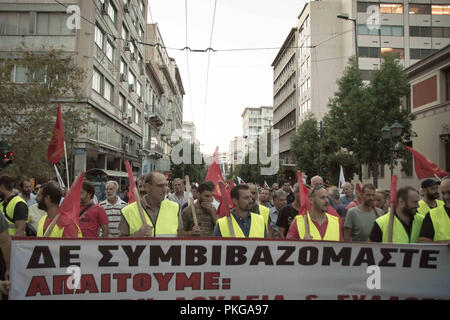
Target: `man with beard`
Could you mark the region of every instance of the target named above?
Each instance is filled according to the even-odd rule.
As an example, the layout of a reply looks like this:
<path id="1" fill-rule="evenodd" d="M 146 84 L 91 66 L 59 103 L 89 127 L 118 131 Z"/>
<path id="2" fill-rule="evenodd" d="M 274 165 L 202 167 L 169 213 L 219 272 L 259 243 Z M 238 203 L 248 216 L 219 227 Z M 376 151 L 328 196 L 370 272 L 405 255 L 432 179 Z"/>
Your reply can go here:
<path id="1" fill-rule="evenodd" d="M 450 176 L 446 176 L 442 181 L 440 187 L 440 191 L 445 204 L 444 206 L 438 206 L 435 208 L 430 210 L 430 213 L 425 216 L 422 226 L 422 229 L 420 235 L 419 242 L 435 242 L 450 243 Z"/>
<path id="2" fill-rule="evenodd" d="M 231 189 L 230 194 L 234 207 L 231 211 L 230 217 L 231 223 L 235 238 L 267 238 L 268 234 L 264 219 L 261 215 L 251 212 L 252 207 L 255 205 L 248 185 L 237 185 Z M 225 216 L 217 220 L 217 223 L 214 230 L 213 235 L 217 237 L 234 237 L 230 229 L 228 217 Z"/>
<path id="3" fill-rule="evenodd" d="M 6 219 L 8 223 L 10 236 L 25 236 L 26 223 L 28 219 L 28 207 L 25 201 L 20 197 L 13 192 L 13 182 L 12 178 L 6 175 L 0 177 L 0 198 L 4 200 L 0 204 L 0 210 Z"/>
<path id="4" fill-rule="evenodd" d="M 329 209 L 328 191 L 322 184 L 315 184 L 314 188 L 311 188 L 309 192 L 309 197 L 311 205 L 311 210 L 307 211 L 306 215 L 297 215 L 291 224 L 286 238 L 291 240 L 294 239 L 304 239 L 306 234 L 305 219 L 308 219 L 309 232 L 312 240 L 333 241 L 342 241 L 342 223 L 339 217 L 327 213 L 328 207 Z"/>
<path id="5" fill-rule="evenodd" d="M 29 207 L 36 203 L 36 199 L 35 201 L 36 196 L 30 191 L 32 191 L 31 186 L 31 181 L 28 179 L 24 179 L 20 184 L 21 193 L 19 193 L 19 196 L 26 201 L 28 207 Z"/>
<path id="6" fill-rule="evenodd" d="M 384 214 L 382 210 L 373 206 L 375 197 L 376 189 L 372 184 L 365 184 L 362 188 L 361 198 L 362 200 L 360 204 L 356 207 L 351 208 L 346 214 L 344 226 L 344 240 L 349 242 L 354 241 L 367 241 L 375 220 L 380 216 Z"/>
<path id="7" fill-rule="evenodd" d="M 145 196 L 141 200 L 142 207 L 144 212 L 144 216 L 147 224 L 143 224 L 139 210 L 136 202 L 130 204 L 122 209 L 122 217 L 119 226 L 119 237 L 124 237 L 128 236 L 139 237 L 170 236 L 177 236 L 181 232 L 183 225 L 179 209 L 178 203 L 165 199 L 167 187 L 167 181 L 164 174 L 155 171 L 145 175 L 145 182 L 143 187 L 146 192 Z"/>
<path id="8" fill-rule="evenodd" d="M 98 204 L 105 209 L 108 220 L 109 233 L 111 237 L 118 237 L 119 232 L 118 229 L 118 225 L 120 221 L 121 216 L 121 209 L 128 205 L 124 201 L 119 198 L 118 194 L 118 190 L 119 186 L 117 182 L 113 180 L 109 180 L 111 181 L 106 182 L 105 188 L 106 194 L 107 199 Z"/>
<path id="9" fill-rule="evenodd" d="M 434 179 L 429 178 L 422 181 L 421 186 L 423 192 L 424 198 L 419 201 L 419 207 L 417 212 L 425 217 L 430 210 L 439 206 L 444 206 L 445 202 L 438 200 L 439 196 L 438 188 L 440 183 Z"/>
<path id="10" fill-rule="evenodd" d="M 266 228 L 268 228 L 269 214 L 269 208 L 259 203 L 258 194 L 257 188 L 255 184 L 251 183 L 248 183 L 249 191 L 250 191 L 253 202 L 253 206 L 250 211 L 256 214 L 260 214 L 264 219 L 264 223 L 265 221 Z"/>
<path id="11" fill-rule="evenodd" d="M 398 189 L 396 198 L 397 206 L 394 214 L 394 218 L 392 239 L 392 243 L 417 243 L 418 241 L 424 217 L 417 212 L 419 197 L 418 191 L 412 187 L 409 186 Z M 370 242 L 388 242 L 388 229 L 390 216 L 390 212 L 378 218 L 377 218 L 373 225 L 369 238 Z"/>
<path id="12" fill-rule="evenodd" d="M 41 218 L 38 223 L 37 234 L 38 237 L 43 237 L 47 229 L 58 214 L 59 204 L 62 196 L 62 192 L 60 188 L 52 182 L 48 182 L 41 187 L 36 197 L 39 209 L 46 211 L 47 215 Z M 82 238 L 82 234 L 78 225 L 73 221 L 64 216 L 60 216 L 57 223 L 54 226 L 48 237 L 55 238 Z"/>
<path id="13" fill-rule="evenodd" d="M 213 200 L 213 193 L 214 191 L 209 184 L 203 183 L 198 187 L 198 197 L 194 207 L 198 223 L 198 227 L 194 225 L 193 217 L 192 213 L 191 206 L 186 207 L 182 212 L 182 215 L 184 230 L 181 235 L 184 236 L 194 236 L 211 237 L 217 220 L 216 211 L 212 204 Z"/>

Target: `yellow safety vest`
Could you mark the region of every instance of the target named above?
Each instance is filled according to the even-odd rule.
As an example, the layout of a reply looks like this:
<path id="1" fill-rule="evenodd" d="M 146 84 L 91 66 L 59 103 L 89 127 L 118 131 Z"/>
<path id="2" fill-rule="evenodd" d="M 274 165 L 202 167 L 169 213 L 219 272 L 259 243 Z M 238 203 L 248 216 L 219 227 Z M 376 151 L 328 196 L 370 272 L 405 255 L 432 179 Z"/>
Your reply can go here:
<path id="1" fill-rule="evenodd" d="M 445 209 L 442 205 L 430 210 L 430 217 L 432 221 L 434 230 L 434 237 L 433 241 L 450 240 L 450 219 Z"/>
<path id="2" fill-rule="evenodd" d="M 421 215 L 425 216 L 432 208 L 430 208 L 428 204 L 423 200 L 420 200 L 419 203 L 419 207 L 417 211 L 417 213 L 421 214 Z M 444 202 L 440 200 L 436 200 L 437 207 L 442 207 L 446 204 Z"/>
<path id="3" fill-rule="evenodd" d="M 327 229 L 323 239 L 319 231 L 313 222 L 310 216 L 309 212 L 307 212 L 308 223 L 309 223 L 310 234 L 313 240 L 336 241 L 340 241 L 340 226 L 339 219 L 335 216 L 325 213 L 328 221 Z M 296 215 L 296 221 L 297 227 L 300 238 L 303 239 L 305 235 L 305 224 L 304 215 Z"/>
<path id="4" fill-rule="evenodd" d="M 149 225 L 153 228 L 152 233 L 153 236 L 162 235 L 177 235 L 178 229 L 178 215 L 179 207 L 177 203 L 166 199 L 161 202 L 159 213 L 158 213 L 157 219 L 155 227 L 148 215 L 144 213 L 148 225 Z M 136 201 L 121 210 L 123 216 L 127 222 L 129 226 L 129 231 L 130 237 L 141 228 L 143 224 L 141 218 Z"/>
<path id="5" fill-rule="evenodd" d="M 262 205 L 259 205 L 259 211 L 260 215 L 264 218 L 264 221 L 267 228 L 268 225 L 269 217 L 269 213 L 270 209 Z"/>
<path id="6" fill-rule="evenodd" d="M 22 202 L 26 205 L 26 201 L 21 198 L 22 197 L 16 196 L 9 201 L 9 202 L 6 207 L 6 213 L 5 215 L 4 202 L 3 200 L 0 204 L 0 210 L 1 212 L 5 217 L 8 223 L 9 230 L 9 234 L 10 236 L 14 236 L 16 234 L 17 230 L 16 226 L 12 221 L 14 217 L 14 210 L 17 203 Z M 26 222 L 27 220 L 28 222 L 28 216 L 27 218 Z"/>
<path id="7" fill-rule="evenodd" d="M 249 238 L 264 238 L 265 231 L 265 227 L 264 218 L 260 215 L 254 213 L 250 213 L 251 217 L 251 223 L 249 235 Z M 217 222 L 219 226 L 222 237 L 231 237 L 231 233 L 229 229 L 228 224 L 227 217 L 223 217 L 219 219 L 218 218 Z M 242 230 L 232 214 L 230 214 L 231 219 L 234 232 L 236 238 L 246 238 Z"/>
<path id="8" fill-rule="evenodd" d="M 392 243 L 418 243 L 418 240 L 420 233 L 424 216 L 419 214 L 415 214 L 413 219 L 412 224 L 411 236 L 409 237 L 401 221 L 394 214 L 393 232 Z M 380 228 L 383 234 L 382 237 L 382 242 L 387 244 L 388 240 L 388 232 L 389 220 L 390 212 L 376 219 L 375 223 L 376 222 Z"/>
<path id="9" fill-rule="evenodd" d="M 51 233 L 47 237 L 54 238 L 63 238 L 63 236 L 64 228 L 61 228 L 56 224 L 53 229 Z M 38 224 L 37 233 L 37 237 L 43 237 L 45 232 L 44 231 L 44 225 L 47 218 L 47 214 L 39 220 Z M 78 234 L 78 238 L 82 238 L 82 234 L 81 230 L 77 224 Z"/>

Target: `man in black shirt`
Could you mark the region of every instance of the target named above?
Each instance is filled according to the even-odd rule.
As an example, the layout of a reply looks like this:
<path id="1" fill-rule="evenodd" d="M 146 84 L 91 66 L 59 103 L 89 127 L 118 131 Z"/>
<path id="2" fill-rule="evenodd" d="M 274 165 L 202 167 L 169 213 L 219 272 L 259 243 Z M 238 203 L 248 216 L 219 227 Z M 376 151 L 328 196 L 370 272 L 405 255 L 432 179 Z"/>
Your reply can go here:
<path id="1" fill-rule="evenodd" d="M 450 243 L 450 176 L 446 176 L 442 181 L 440 187 L 440 191 L 445 204 L 443 209 L 438 207 L 433 209 L 425 215 L 423 222 L 421 231 L 419 239 L 419 242 L 437 242 Z"/>
<path id="2" fill-rule="evenodd" d="M 298 213 L 300 208 L 299 189 L 298 182 L 294 186 L 294 191 L 293 195 L 295 200 L 290 204 L 284 207 L 280 210 L 276 225 L 278 226 L 278 237 L 281 239 L 285 239 L 291 223 L 295 218 Z"/>
<path id="3" fill-rule="evenodd" d="M 288 194 L 287 197 L 287 203 L 288 205 L 294 202 L 295 197 L 292 191 L 292 189 L 290 183 L 288 181 L 284 181 L 282 189 Z"/>

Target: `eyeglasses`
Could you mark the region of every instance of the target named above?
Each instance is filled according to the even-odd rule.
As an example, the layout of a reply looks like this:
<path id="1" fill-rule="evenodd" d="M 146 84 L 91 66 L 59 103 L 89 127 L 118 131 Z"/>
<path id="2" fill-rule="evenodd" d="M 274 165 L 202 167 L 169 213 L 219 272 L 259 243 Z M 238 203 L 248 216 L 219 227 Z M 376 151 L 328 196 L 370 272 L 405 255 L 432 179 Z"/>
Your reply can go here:
<path id="1" fill-rule="evenodd" d="M 322 189 L 326 189 L 326 187 L 324 185 L 318 184 L 316 185 L 315 186 L 310 193 L 311 198 L 312 197 L 315 191 L 318 190 Z"/>

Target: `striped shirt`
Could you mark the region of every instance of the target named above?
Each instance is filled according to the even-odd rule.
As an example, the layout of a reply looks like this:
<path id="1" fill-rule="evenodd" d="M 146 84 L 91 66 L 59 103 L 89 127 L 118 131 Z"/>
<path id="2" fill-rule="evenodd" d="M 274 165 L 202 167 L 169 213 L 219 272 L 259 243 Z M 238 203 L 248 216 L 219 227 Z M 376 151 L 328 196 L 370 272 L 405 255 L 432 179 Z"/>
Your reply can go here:
<path id="1" fill-rule="evenodd" d="M 118 225 L 120 221 L 122 216 L 121 211 L 121 209 L 128 205 L 127 204 L 127 203 L 122 200 L 118 197 L 116 202 L 115 204 L 111 204 L 107 199 L 99 203 L 99 205 L 103 207 L 105 209 L 108 219 L 108 224 L 110 237 L 118 237 L 119 232 L 118 227 Z"/>

